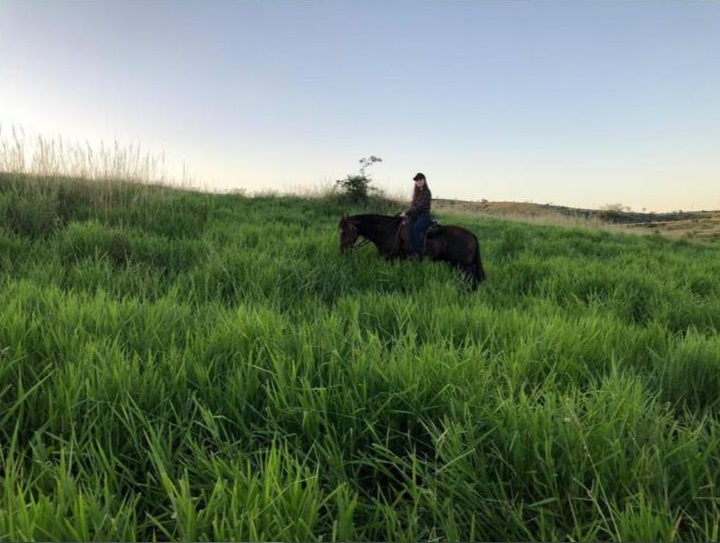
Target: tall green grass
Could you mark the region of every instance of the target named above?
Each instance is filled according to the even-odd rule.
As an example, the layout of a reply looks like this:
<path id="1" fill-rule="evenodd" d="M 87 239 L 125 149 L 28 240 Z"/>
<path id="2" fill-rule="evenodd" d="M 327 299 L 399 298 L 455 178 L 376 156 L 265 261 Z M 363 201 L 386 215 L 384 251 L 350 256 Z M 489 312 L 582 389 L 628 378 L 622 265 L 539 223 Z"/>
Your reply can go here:
<path id="1" fill-rule="evenodd" d="M 138 184 L 0 173 L 0 540 L 303 540 L 717 540 L 720 499 L 720 263 L 715 245 L 467 217 L 440 217 L 443 222 L 460 222 L 478 235 L 489 281 L 471 294 L 449 267 L 428 263 L 387 264 L 368 246 L 344 258 L 339 255 L 337 225 L 340 213 L 377 209 L 347 209 L 331 198 L 217 195 Z"/>

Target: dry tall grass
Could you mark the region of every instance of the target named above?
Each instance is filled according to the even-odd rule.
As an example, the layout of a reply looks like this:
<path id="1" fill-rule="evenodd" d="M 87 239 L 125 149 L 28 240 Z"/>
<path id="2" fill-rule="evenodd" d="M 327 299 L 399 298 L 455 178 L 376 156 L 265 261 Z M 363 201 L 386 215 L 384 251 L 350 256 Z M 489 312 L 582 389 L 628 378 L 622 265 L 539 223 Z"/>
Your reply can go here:
<path id="1" fill-rule="evenodd" d="M 112 144 L 69 141 L 59 136 L 52 138 L 37 134 L 29 134 L 21 127 L 12 125 L 8 128 L 0 125 L 0 179 L 3 190 L 12 195 L 6 203 L 9 221 L 15 230 L 39 236 L 47 234 L 66 222 L 72 211 L 85 206 L 97 211 L 110 209 L 117 206 L 137 206 L 143 202 L 157 198 L 161 192 L 167 201 L 178 196 L 178 189 L 197 190 L 192 179 L 183 171 L 180 181 L 168 174 L 164 153 L 157 155 L 145 151 L 137 144 L 124 145 L 115 140 Z"/>
<path id="2" fill-rule="evenodd" d="M 49 138 L 42 135 L 30 135 L 21 127 L 13 125 L 6 131 L 0 125 L 0 170 L 7 173 L 70 177 L 92 180 L 122 180 L 126 181 L 164 184 L 172 181 L 167 172 L 164 153 L 154 155 L 141 149 L 137 144 L 124 145 L 117 141 L 108 145 L 104 141 L 95 146 L 88 141 L 81 142 L 69 141 L 61 137 Z"/>

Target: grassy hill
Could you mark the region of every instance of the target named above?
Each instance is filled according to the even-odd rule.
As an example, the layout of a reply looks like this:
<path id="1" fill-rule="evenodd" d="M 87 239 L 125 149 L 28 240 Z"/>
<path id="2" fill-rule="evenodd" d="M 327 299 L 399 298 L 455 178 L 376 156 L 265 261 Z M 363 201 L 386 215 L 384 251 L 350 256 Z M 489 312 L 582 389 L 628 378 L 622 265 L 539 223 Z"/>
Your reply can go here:
<path id="1" fill-rule="evenodd" d="M 488 281 L 469 294 L 450 267 L 429 263 L 386 264 L 369 245 L 343 258 L 339 255 L 337 225 L 341 212 L 398 211 L 378 200 L 367 208 L 348 208 L 332 198 L 216 195 L 138 184 L 0 174 L 0 540 L 375 540 L 720 540 L 720 263 L 717 244 L 611 231 L 578 224 L 527 223 L 502 217 L 438 208 L 441 221 L 469 227 L 479 238 Z"/>

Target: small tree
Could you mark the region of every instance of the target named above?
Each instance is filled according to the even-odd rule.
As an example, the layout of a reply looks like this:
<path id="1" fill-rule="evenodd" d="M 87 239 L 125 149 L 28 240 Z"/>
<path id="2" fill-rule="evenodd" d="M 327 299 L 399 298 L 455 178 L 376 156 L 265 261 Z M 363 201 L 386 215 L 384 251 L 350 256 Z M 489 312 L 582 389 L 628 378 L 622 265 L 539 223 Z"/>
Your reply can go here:
<path id="1" fill-rule="evenodd" d="M 349 198 L 353 202 L 362 202 L 366 201 L 370 193 L 375 190 L 374 187 L 369 187 L 372 180 L 366 169 L 377 162 L 382 162 L 382 158 L 372 155 L 369 157 L 360 158 L 359 162 L 361 166 L 358 174 L 353 175 L 349 175 L 344 179 L 337 180 L 336 185 L 340 187 L 341 193 Z"/>

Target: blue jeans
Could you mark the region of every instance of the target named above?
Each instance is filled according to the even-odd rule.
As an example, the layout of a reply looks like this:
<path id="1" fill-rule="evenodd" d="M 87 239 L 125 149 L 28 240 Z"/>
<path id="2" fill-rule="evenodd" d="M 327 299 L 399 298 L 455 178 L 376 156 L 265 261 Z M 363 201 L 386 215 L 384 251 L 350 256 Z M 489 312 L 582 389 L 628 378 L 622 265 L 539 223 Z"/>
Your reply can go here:
<path id="1" fill-rule="evenodd" d="M 420 254 L 422 249 L 422 234 L 423 232 L 431 222 L 431 217 L 428 215 L 421 215 L 415 219 L 412 225 L 411 238 L 411 252 L 414 253 Z"/>

